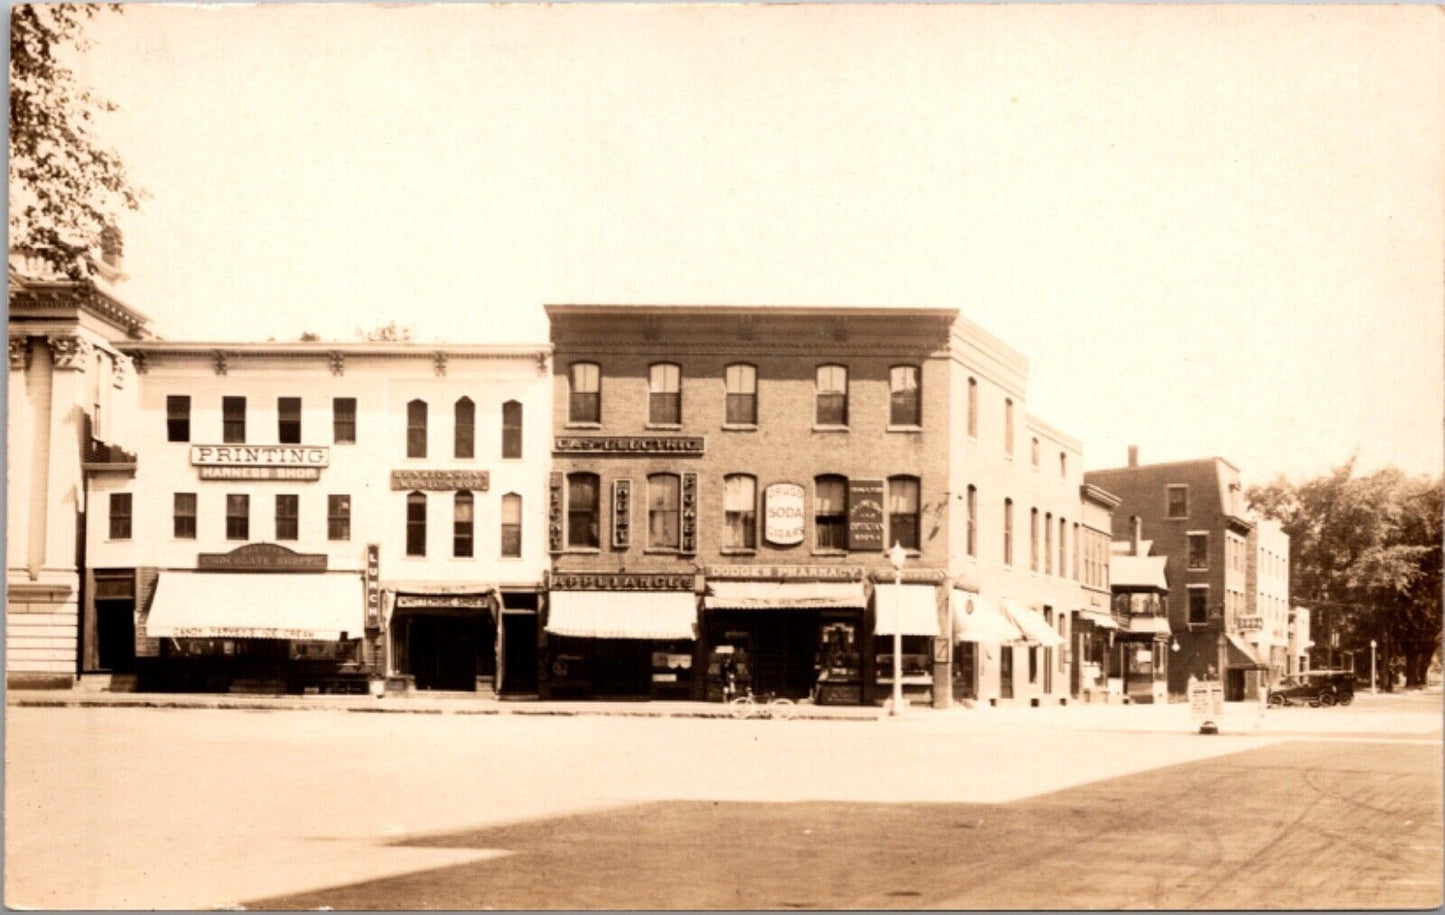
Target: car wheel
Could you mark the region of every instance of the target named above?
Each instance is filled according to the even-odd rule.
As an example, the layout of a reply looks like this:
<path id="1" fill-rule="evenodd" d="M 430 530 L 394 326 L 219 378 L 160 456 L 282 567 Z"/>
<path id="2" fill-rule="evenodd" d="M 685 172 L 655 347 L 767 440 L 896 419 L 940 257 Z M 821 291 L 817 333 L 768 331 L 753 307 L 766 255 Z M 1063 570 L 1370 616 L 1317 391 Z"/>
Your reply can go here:
<path id="1" fill-rule="evenodd" d="M 1353 700 L 1353 694 L 1346 694 L 1339 697 L 1336 703 L 1341 706 L 1348 706 Z"/>
<path id="2" fill-rule="evenodd" d="M 1271 694 L 1268 698 L 1268 706 L 1277 708 L 1285 706 L 1285 696 L 1278 694 Z"/>
<path id="3" fill-rule="evenodd" d="M 1322 707 L 1330 707 L 1336 705 L 1336 696 L 1331 692 L 1322 692 L 1319 697 L 1319 705 Z"/>

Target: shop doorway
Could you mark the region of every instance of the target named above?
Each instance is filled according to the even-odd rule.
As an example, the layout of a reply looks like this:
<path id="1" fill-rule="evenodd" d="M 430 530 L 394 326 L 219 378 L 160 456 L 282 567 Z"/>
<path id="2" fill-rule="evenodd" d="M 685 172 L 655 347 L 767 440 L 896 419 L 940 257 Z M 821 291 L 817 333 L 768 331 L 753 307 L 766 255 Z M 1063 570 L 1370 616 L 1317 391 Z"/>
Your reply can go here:
<path id="1" fill-rule="evenodd" d="M 92 598 L 93 607 L 85 654 L 85 671 L 101 673 L 132 673 L 135 669 L 135 573 L 131 570 L 98 570 L 95 574 Z"/>
<path id="2" fill-rule="evenodd" d="M 809 698 L 817 681 L 820 643 L 820 615 L 817 611 L 788 609 L 756 611 L 724 610 L 711 611 L 708 616 L 709 646 L 732 645 L 746 653 L 751 687 L 756 693 L 772 693 L 792 699 Z"/>
<path id="3" fill-rule="evenodd" d="M 954 645 L 954 671 L 953 694 L 955 699 L 976 699 L 978 693 L 977 676 L 979 644 L 975 642 L 959 642 Z"/>
<path id="4" fill-rule="evenodd" d="M 500 692 L 507 695 L 536 695 L 538 688 L 538 618 L 535 610 L 531 612 L 508 611 L 504 608 L 502 620 L 502 660 Z"/>
<path id="5" fill-rule="evenodd" d="M 408 660 L 415 687 L 420 690 L 441 690 L 474 691 L 479 670 L 478 660 L 482 631 L 480 619 L 475 617 L 454 617 L 415 615 L 409 621 Z"/>
<path id="6" fill-rule="evenodd" d="M 1014 646 L 1002 646 L 1000 650 L 1000 698 L 1011 700 L 1014 696 L 1014 672 L 1013 668 Z"/>

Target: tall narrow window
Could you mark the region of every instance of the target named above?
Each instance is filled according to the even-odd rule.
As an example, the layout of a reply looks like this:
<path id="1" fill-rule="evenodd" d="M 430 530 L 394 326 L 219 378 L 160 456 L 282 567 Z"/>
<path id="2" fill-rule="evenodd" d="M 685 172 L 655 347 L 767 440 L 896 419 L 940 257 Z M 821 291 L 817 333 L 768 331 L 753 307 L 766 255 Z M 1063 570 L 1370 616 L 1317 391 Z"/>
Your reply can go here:
<path id="1" fill-rule="evenodd" d="M 569 405 L 568 422 L 573 423 L 600 423 L 600 368 L 596 363 L 580 362 L 571 365 L 569 375 Z"/>
<path id="2" fill-rule="evenodd" d="M 132 493 L 111 493 L 109 497 L 109 538 L 115 540 L 123 540 L 130 539 L 132 535 Z"/>
<path id="3" fill-rule="evenodd" d="M 978 438 L 978 422 L 979 402 L 978 383 L 975 378 L 970 377 L 968 381 L 967 400 L 967 432 L 970 438 Z"/>
<path id="4" fill-rule="evenodd" d="M 282 397 L 277 400 L 278 418 L 278 442 L 282 444 L 299 444 L 302 439 L 301 399 L 294 397 Z"/>
<path id="5" fill-rule="evenodd" d="M 243 541 L 249 539 L 249 495 L 243 494 L 228 494 L 226 498 L 226 535 L 228 540 L 239 540 Z"/>
<path id="6" fill-rule="evenodd" d="M 1168 485 L 1167 490 L 1167 503 L 1168 517 L 1174 519 L 1188 518 L 1188 485 Z"/>
<path id="7" fill-rule="evenodd" d="M 1039 571 L 1039 513 L 1036 508 L 1031 510 L 1030 517 L 1030 571 Z"/>
<path id="8" fill-rule="evenodd" d="M 507 459 L 520 459 L 523 455 L 523 406 L 519 401 L 509 400 L 502 405 L 502 458 Z"/>
<path id="9" fill-rule="evenodd" d="M 906 365 L 890 368 L 890 408 L 889 425 L 917 426 L 921 424 L 920 372 L 917 366 Z"/>
<path id="10" fill-rule="evenodd" d="M 920 487 L 918 477 L 897 476 L 888 479 L 889 544 L 897 543 L 907 549 L 920 550 Z"/>
<path id="11" fill-rule="evenodd" d="M 1005 453 L 1010 456 L 1013 456 L 1015 452 L 1014 447 L 1014 416 L 1013 401 L 1005 398 L 1004 425 Z"/>
<path id="12" fill-rule="evenodd" d="M 468 558 L 473 557 L 474 527 L 474 500 L 472 492 L 463 490 L 454 493 L 453 557 Z"/>
<path id="13" fill-rule="evenodd" d="M 457 400 L 454 406 L 454 457 L 460 459 L 469 459 L 475 457 L 475 406 L 471 399 L 464 396 Z"/>
<path id="14" fill-rule="evenodd" d="M 1080 524 L 1076 521 L 1073 526 L 1074 549 L 1073 550 L 1073 579 L 1079 582 L 1081 578 L 1080 561 L 1080 545 L 1081 537 Z"/>
<path id="15" fill-rule="evenodd" d="M 679 488 L 680 478 L 674 474 L 654 474 L 648 476 L 648 503 L 649 509 L 648 548 L 676 549 L 680 547 L 680 511 Z"/>
<path id="16" fill-rule="evenodd" d="M 1207 622 L 1208 616 L 1207 606 L 1209 593 L 1208 586 L 1188 587 L 1188 623 L 1193 624 L 1203 624 Z"/>
<path id="17" fill-rule="evenodd" d="M 356 440 L 356 398 L 333 398 L 333 441 L 337 444 L 354 444 Z"/>
<path id="18" fill-rule="evenodd" d="M 569 547 L 584 548 L 599 548 L 599 483 L 597 475 L 588 473 L 572 473 L 567 478 L 567 504 L 568 508 L 567 541 Z"/>
<path id="19" fill-rule="evenodd" d="M 1031 441 L 1031 462 L 1036 469 L 1040 466 L 1040 443 L 1038 438 L 1034 437 Z"/>
<path id="20" fill-rule="evenodd" d="M 1206 570 L 1208 566 L 1208 546 L 1209 536 L 1208 532 L 1192 532 L 1187 534 L 1188 552 L 1188 569 L 1193 570 Z"/>
<path id="21" fill-rule="evenodd" d="M 728 549 L 754 549 L 756 545 L 756 479 L 748 475 L 736 474 L 725 477 L 724 507 L 725 511 L 725 532 L 724 547 Z"/>
<path id="22" fill-rule="evenodd" d="M 425 458 L 427 454 L 428 407 L 425 401 L 419 399 L 410 401 L 407 405 L 407 458 Z"/>
<path id="23" fill-rule="evenodd" d="M 246 438 L 246 397 L 223 397 L 222 403 L 223 415 L 223 443 L 244 443 Z"/>
<path id="24" fill-rule="evenodd" d="M 335 541 L 348 541 L 350 537 L 351 515 L 351 498 L 349 494 L 328 494 L 327 511 L 328 540 Z"/>
<path id="25" fill-rule="evenodd" d="M 1013 561 L 1013 501 L 1005 498 L 1004 507 L 1004 561 L 1006 565 L 1012 565 Z"/>
<path id="26" fill-rule="evenodd" d="M 822 426 L 846 426 L 848 422 L 848 375 L 846 367 L 839 365 L 822 365 L 816 369 L 816 399 L 815 422 Z"/>
<path id="27" fill-rule="evenodd" d="M 756 367 L 745 364 L 728 365 L 725 370 L 726 416 L 725 422 L 729 425 L 757 425 L 757 382 Z"/>
<path id="28" fill-rule="evenodd" d="M 977 556 L 977 535 L 978 517 L 977 490 L 975 486 L 970 485 L 967 490 L 967 505 L 966 551 L 968 556 Z"/>
<path id="29" fill-rule="evenodd" d="M 844 476 L 819 476 L 815 480 L 814 503 L 816 548 L 828 550 L 845 550 L 847 546 L 847 480 Z"/>
<path id="30" fill-rule="evenodd" d="M 1067 478 L 1068 472 L 1068 466 L 1067 453 L 1062 451 L 1059 454 L 1059 465 L 1061 478 Z"/>
<path id="31" fill-rule="evenodd" d="M 1067 529 L 1066 519 L 1060 518 L 1058 525 L 1058 575 L 1061 577 L 1067 577 L 1067 551 L 1066 547 Z"/>
<path id="32" fill-rule="evenodd" d="M 1045 574 L 1053 574 L 1053 538 L 1052 534 L 1053 528 L 1053 521 L 1051 513 L 1046 513 L 1044 520 L 1044 570 Z"/>
<path id="33" fill-rule="evenodd" d="M 649 423 L 661 425 L 676 425 L 681 423 L 680 367 L 674 364 L 655 364 L 649 367 Z"/>
<path id="34" fill-rule="evenodd" d="M 177 539 L 196 539 L 197 511 L 197 497 L 195 493 L 175 493 L 173 499 L 173 536 Z"/>
<path id="35" fill-rule="evenodd" d="M 188 442 L 190 438 L 190 422 L 191 398 L 187 395 L 168 395 L 166 399 L 167 413 L 167 440 L 171 442 Z"/>
<path id="36" fill-rule="evenodd" d="M 422 557 L 426 555 L 427 535 L 427 499 L 425 494 L 418 491 L 408 493 L 406 507 L 406 556 Z"/>
<path id="37" fill-rule="evenodd" d="M 522 554 L 522 497 L 515 493 L 509 493 L 503 496 L 501 504 L 501 556 L 505 558 L 520 558 Z"/>
<path id="38" fill-rule="evenodd" d="M 275 499 L 275 540 L 280 541 L 287 540 L 292 541 L 297 540 L 299 535 L 299 496 L 295 494 L 276 494 Z"/>

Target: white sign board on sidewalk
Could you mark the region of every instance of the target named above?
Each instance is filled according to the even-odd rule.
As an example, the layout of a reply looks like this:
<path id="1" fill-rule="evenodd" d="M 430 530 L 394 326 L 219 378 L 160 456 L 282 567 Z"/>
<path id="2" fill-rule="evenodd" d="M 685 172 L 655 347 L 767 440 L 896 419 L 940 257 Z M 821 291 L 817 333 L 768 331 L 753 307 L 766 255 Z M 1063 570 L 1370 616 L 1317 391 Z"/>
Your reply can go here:
<path id="1" fill-rule="evenodd" d="M 1188 693 L 1192 718 L 1197 725 L 1212 725 L 1217 726 L 1222 717 L 1224 702 L 1223 684 L 1219 681 L 1197 681 L 1191 678 L 1188 687 Z"/>

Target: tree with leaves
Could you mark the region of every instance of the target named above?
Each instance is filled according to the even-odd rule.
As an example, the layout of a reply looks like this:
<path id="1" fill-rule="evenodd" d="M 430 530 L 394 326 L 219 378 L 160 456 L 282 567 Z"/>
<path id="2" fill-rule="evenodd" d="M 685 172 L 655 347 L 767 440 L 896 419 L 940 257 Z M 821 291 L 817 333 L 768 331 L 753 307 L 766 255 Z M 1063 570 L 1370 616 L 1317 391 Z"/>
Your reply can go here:
<path id="1" fill-rule="evenodd" d="M 384 325 L 380 325 L 370 330 L 364 330 L 358 327 L 356 331 L 358 338 L 368 342 L 410 342 L 413 338 L 413 329 L 409 326 L 400 326 L 393 320 Z"/>
<path id="2" fill-rule="evenodd" d="M 115 106 L 81 85 L 65 61 L 67 55 L 85 51 L 91 46 L 84 27 L 104 8 L 119 14 L 120 5 L 22 4 L 12 8 L 10 44 L 10 241 L 12 249 L 39 260 L 57 273 L 79 281 L 92 278 L 103 233 L 112 232 L 117 211 L 138 208 L 140 193 L 131 185 L 120 156 L 102 144 L 94 132 L 96 113 L 115 110 Z"/>
<path id="3" fill-rule="evenodd" d="M 1262 514 L 1279 520 L 1291 540 L 1291 594 L 1303 603 L 1328 611 L 1343 646 L 1368 655 L 1370 639 L 1390 646 L 1392 655 L 1403 657 L 1407 686 L 1423 686 L 1432 660 L 1441 645 L 1442 615 L 1441 545 L 1442 541 L 1442 480 L 1408 476 L 1394 467 L 1356 477 L 1353 460 L 1323 476 L 1297 483 L 1281 477 L 1247 492 L 1251 505 Z"/>

